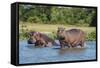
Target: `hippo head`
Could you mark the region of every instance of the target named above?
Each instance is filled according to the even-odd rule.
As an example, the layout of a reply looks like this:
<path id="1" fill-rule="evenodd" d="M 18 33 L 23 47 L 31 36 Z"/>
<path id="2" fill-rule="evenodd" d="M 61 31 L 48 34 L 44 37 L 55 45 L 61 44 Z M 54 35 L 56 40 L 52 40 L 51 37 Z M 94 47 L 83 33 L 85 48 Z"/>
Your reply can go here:
<path id="1" fill-rule="evenodd" d="M 33 31 L 31 32 L 29 32 L 28 35 L 29 35 L 28 44 L 34 44 L 36 41 L 35 37 L 34 39 L 34 34 L 37 32 Z"/>
<path id="2" fill-rule="evenodd" d="M 33 37 L 37 40 L 39 40 L 41 37 L 41 33 L 37 32 L 33 34 Z"/>
<path id="3" fill-rule="evenodd" d="M 64 34 L 65 28 L 61 27 L 58 27 L 57 34 L 58 38 L 60 39 L 64 39 Z"/>

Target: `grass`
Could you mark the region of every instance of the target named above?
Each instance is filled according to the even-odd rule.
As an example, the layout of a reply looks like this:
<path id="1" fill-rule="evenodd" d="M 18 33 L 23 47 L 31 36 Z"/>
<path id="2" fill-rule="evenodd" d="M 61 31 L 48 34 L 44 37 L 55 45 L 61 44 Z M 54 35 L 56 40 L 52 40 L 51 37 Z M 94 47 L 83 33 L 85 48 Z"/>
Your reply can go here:
<path id="1" fill-rule="evenodd" d="M 22 24 L 19 25 L 19 29 L 21 32 L 22 28 L 24 30 L 31 31 L 35 30 L 33 31 L 44 32 L 56 32 L 58 27 L 62 26 L 62 27 L 66 28 L 66 30 L 74 28 L 83 30 L 84 31 L 87 33 L 89 33 L 96 30 L 96 28 L 94 27 L 82 27 L 70 25 L 63 25 L 55 24 L 57 25 L 51 24 L 37 24 L 25 23 L 24 26 L 26 27 L 22 27 Z"/>

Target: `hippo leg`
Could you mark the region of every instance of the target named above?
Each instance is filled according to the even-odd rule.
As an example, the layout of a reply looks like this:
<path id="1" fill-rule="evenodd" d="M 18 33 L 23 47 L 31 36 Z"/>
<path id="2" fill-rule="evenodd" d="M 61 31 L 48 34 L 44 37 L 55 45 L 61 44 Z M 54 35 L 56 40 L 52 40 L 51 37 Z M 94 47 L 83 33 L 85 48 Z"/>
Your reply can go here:
<path id="1" fill-rule="evenodd" d="M 42 43 L 41 46 L 42 47 L 46 47 L 46 44 Z"/>
<path id="2" fill-rule="evenodd" d="M 71 43 L 67 43 L 68 48 L 72 48 L 72 47 Z"/>
<path id="3" fill-rule="evenodd" d="M 83 48 L 84 46 L 84 42 L 82 41 L 80 46 Z"/>
<path id="4" fill-rule="evenodd" d="M 35 46 L 38 46 L 39 45 L 38 42 L 35 42 Z"/>
<path id="5" fill-rule="evenodd" d="M 41 44 L 42 47 L 47 47 L 47 45 L 46 41 L 43 41 L 42 39 Z"/>
<path id="6" fill-rule="evenodd" d="M 40 47 L 41 46 L 40 41 L 36 41 L 35 44 L 35 46 L 39 46 Z"/>
<path id="7" fill-rule="evenodd" d="M 64 45 L 61 43 L 60 45 L 63 50 L 64 46 Z"/>
<path id="8" fill-rule="evenodd" d="M 63 41 L 60 41 L 61 50 L 62 49 L 65 47 L 65 46 Z"/>
<path id="9" fill-rule="evenodd" d="M 72 48 L 74 48 L 78 45 L 76 44 L 74 44 L 73 43 Z"/>
<path id="10" fill-rule="evenodd" d="M 80 42 L 79 43 L 77 42 L 75 43 L 73 43 L 72 46 L 74 48 L 78 46 Z"/>
<path id="11" fill-rule="evenodd" d="M 82 41 L 81 45 L 82 49 L 84 47 L 84 43 Z"/>

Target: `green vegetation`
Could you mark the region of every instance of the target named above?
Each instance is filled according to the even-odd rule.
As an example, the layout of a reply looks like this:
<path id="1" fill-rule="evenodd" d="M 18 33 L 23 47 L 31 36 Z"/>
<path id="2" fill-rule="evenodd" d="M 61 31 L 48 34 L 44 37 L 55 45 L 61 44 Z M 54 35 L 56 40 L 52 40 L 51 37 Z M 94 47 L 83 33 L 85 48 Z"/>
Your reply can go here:
<path id="1" fill-rule="evenodd" d="M 93 31 L 91 32 L 86 35 L 86 39 L 90 41 L 96 40 L 96 31 Z"/>
<path id="2" fill-rule="evenodd" d="M 96 19 L 96 9 L 94 8 L 84 8 L 72 7 L 68 7 L 54 6 L 50 6 L 34 5 L 21 5 L 23 4 L 19 5 L 19 39 L 28 39 L 28 32 L 32 31 L 36 31 L 46 33 L 47 35 L 53 39 L 56 39 L 57 38 L 56 35 L 57 28 L 61 26 L 66 28 L 66 30 L 74 28 L 83 30 L 86 34 L 86 40 L 96 40 L 96 22 L 97 24 Z"/>
<path id="3" fill-rule="evenodd" d="M 66 24 L 70 25 L 85 26 L 89 26 L 91 24 L 92 20 L 95 20 L 93 19 L 96 15 L 96 9 L 94 8 L 84 8 L 72 7 L 68 7 L 54 6 L 49 6 L 35 5 L 19 5 L 19 20 L 23 22 L 35 23 L 44 24 Z"/>

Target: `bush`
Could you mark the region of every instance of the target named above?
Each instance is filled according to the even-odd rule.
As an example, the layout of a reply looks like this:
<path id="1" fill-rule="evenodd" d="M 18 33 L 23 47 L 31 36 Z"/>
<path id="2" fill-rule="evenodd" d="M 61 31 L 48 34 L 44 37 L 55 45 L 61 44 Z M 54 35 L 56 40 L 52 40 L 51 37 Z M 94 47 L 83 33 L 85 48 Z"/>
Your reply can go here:
<path id="1" fill-rule="evenodd" d="M 27 21 L 33 23 L 40 23 L 41 21 L 38 17 L 34 16 L 35 17 L 29 17 Z"/>
<path id="2" fill-rule="evenodd" d="M 57 39 L 56 33 L 52 32 L 52 33 L 46 35 L 49 37 L 54 40 Z"/>
<path id="3" fill-rule="evenodd" d="M 96 40 L 96 31 L 92 31 L 92 32 L 87 34 L 86 39 L 87 40 L 91 41 Z"/>
<path id="4" fill-rule="evenodd" d="M 28 39 L 28 33 L 26 32 L 21 33 L 19 35 L 19 39 L 23 40 Z"/>

